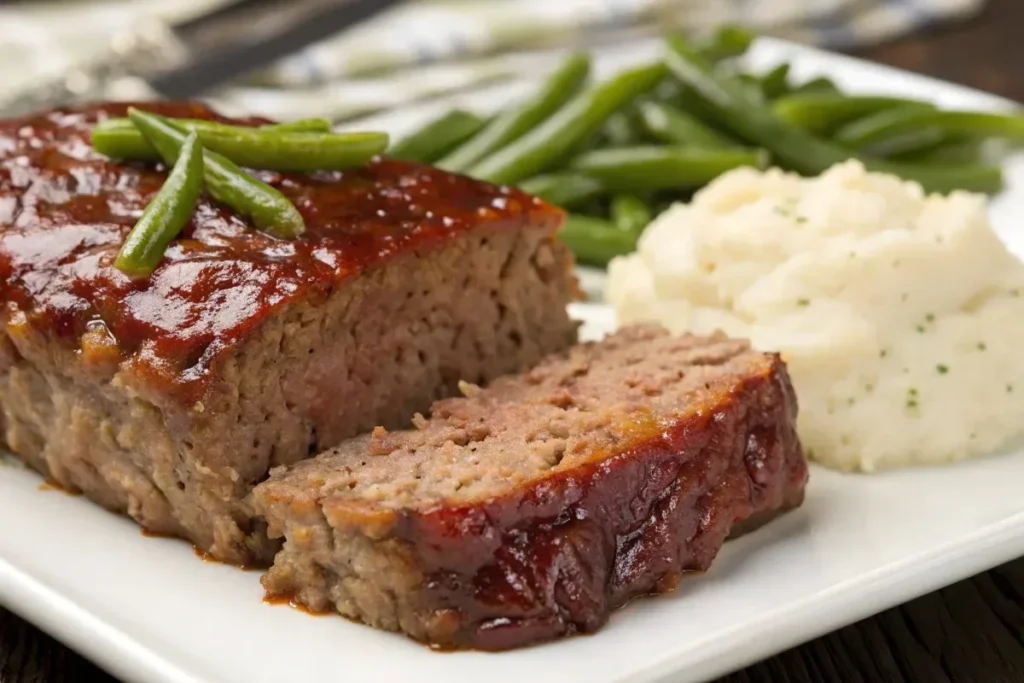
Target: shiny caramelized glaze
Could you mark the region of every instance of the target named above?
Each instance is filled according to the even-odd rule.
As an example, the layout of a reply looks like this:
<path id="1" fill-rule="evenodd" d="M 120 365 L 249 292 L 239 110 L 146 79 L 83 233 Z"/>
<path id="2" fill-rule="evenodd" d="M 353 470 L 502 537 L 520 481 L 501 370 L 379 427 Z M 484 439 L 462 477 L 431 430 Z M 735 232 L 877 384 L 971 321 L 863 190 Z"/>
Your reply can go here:
<path id="1" fill-rule="evenodd" d="M 397 547 L 409 550 L 396 556 L 414 566 L 418 584 L 401 585 L 393 599 L 414 606 L 397 628 L 410 632 L 407 623 L 421 624 L 413 636 L 442 649 L 503 650 L 600 628 L 614 609 L 639 596 L 672 591 L 682 577 L 707 570 L 727 537 L 741 534 L 802 503 L 809 471 L 796 431 L 797 399 L 781 359 L 772 353 L 758 371 L 696 399 L 676 415 L 637 421 L 613 443 L 589 454 L 584 462 L 477 500 L 399 509 L 354 505 L 342 494 L 321 498 L 319 485 L 302 485 L 296 496 L 273 499 L 258 491 L 273 529 L 282 512 L 296 520 L 293 533 L 264 581 L 268 602 L 300 605 L 305 598 L 302 567 L 287 561 L 294 556 L 317 552 L 316 531 L 321 513 L 335 540 L 312 566 L 314 581 L 346 581 L 350 575 L 333 572 L 330 563 L 345 556 L 346 540 L 355 528 L 383 550 L 379 564 L 360 557 L 365 567 L 388 568 L 387 554 Z M 315 609 L 333 608 L 337 594 L 328 590 L 329 600 Z"/>
<path id="2" fill-rule="evenodd" d="M 121 243 L 167 174 L 159 165 L 117 163 L 96 153 L 89 145 L 89 132 L 96 121 L 125 114 L 127 104 L 108 105 L 48 112 L 0 123 L 0 298 L 4 305 L 4 326 L 26 325 L 75 347 L 86 330 L 114 339 L 122 363 L 137 377 L 188 403 L 201 397 L 213 362 L 275 310 L 296 299 L 325 297 L 338 282 L 396 254 L 440 243 L 484 223 L 513 228 L 529 223 L 556 229 L 561 212 L 516 190 L 496 187 L 420 165 L 382 159 L 357 170 L 311 174 L 257 173 L 291 199 L 305 218 L 308 233 L 297 241 L 282 241 L 255 231 L 226 208 L 204 197 L 191 221 L 149 280 L 133 281 L 111 266 Z M 220 118 L 199 104 L 165 103 L 139 106 L 176 117 Z M 238 121 L 254 125 L 260 120 Z"/>
<path id="3" fill-rule="evenodd" d="M 459 625 L 444 647 L 504 650 L 571 634 L 593 632 L 606 622 L 611 611 L 636 597 L 671 591 L 683 575 L 707 571 L 727 537 L 752 528 L 802 503 L 809 472 L 795 429 L 796 397 L 781 361 L 775 355 L 763 375 L 747 378 L 733 393 L 716 396 L 680 419 L 640 423 L 616 448 L 578 467 L 541 480 L 508 495 L 461 507 L 438 506 L 420 514 L 401 514 L 393 534 L 411 544 L 427 576 L 427 592 L 438 607 Z"/>

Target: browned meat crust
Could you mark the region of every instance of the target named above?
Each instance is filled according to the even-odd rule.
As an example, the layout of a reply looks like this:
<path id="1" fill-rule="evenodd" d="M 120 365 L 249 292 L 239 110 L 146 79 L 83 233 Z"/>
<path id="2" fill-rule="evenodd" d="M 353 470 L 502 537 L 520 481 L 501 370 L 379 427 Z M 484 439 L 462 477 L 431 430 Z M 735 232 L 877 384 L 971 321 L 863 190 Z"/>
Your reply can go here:
<path id="1" fill-rule="evenodd" d="M 601 627 L 611 610 L 636 596 L 670 590 L 682 573 L 707 569 L 726 538 L 745 522 L 756 523 L 801 503 L 808 471 L 795 430 L 796 399 L 784 365 L 776 355 L 751 352 L 745 343 L 722 339 L 672 338 L 658 328 L 625 329 L 599 344 L 580 345 L 523 376 L 499 380 L 483 392 L 468 386 L 468 397 L 438 402 L 429 421 L 417 419 L 418 429 L 359 437 L 315 459 L 275 473 L 254 492 L 274 534 L 287 540 L 263 582 L 270 595 L 284 595 L 314 610 L 334 609 L 351 618 L 443 646 L 503 649 Z"/>
<path id="2" fill-rule="evenodd" d="M 103 105 L 0 121 L 0 441 L 42 473 L 114 510 L 126 512 L 150 530 L 187 537 L 221 561 L 267 563 L 275 550 L 246 497 L 272 466 L 292 463 L 378 424 L 395 425 L 456 390 L 458 380 L 482 381 L 535 364 L 545 353 L 566 347 L 576 336 L 564 308 L 574 293 L 570 254 L 552 238 L 562 212 L 528 196 L 414 164 L 379 159 L 360 170 L 309 175 L 260 174 L 292 198 L 306 219 L 308 234 L 289 243 L 253 231 L 223 207 L 206 199 L 151 279 L 134 283 L 111 267 L 118 247 L 165 173 L 140 164 L 119 164 L 98 155 L 87 144 L 93 122 L 125 113 L 125 105 Z M 170 103 L 158 109 L 180 116 L 213 117 L 199 105 Z"/>

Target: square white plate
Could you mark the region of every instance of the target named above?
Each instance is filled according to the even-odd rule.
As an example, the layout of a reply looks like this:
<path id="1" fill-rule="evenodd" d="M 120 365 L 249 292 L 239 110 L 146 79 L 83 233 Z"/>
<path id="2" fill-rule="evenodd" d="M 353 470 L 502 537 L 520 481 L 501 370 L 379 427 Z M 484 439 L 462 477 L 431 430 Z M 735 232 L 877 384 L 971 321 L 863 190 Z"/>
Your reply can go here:
<path id="1" fill-rule="evenodd" d="M 314 618 L 297 611 L 263 604 L 257 573 L 199 561 L 185 542 L 143 537 L 134 524 L 60 492 L 39 490 L 40 478 L 21 467 L 0 467 L 0 601 L 124 679 L 147 683 L 292 683 L 307 681 L 408 681 L 561 683 L 569 678 L 597 683 L 667 680 L 677 682 L 707 680 L 916 596 L 1024 554 L 1024 451 L 947 467 L 862 476 L 813 469 L 805 506 L 759 531 L 727 545 L 707 575 L 686 579 L 673 595 L 636 601 L 616 614 L 600 633 L 503 654 L 465 653 L 437 654 L 400 636 L 380 632 L 333 617 Z M 754 48 L 750 61 L 759 68 L 790 59 L 799 78 L 826 73 L 853 91 L 883 92 L 932 99 L 952 108 L 1003 109 L 1007 102 L 951 85 L 767 39 Z M 993 204 L 992 215 L 1002 236 L 1019 253 L 1024 252 L 1024 232 L 1015 223 L 1024 217 L 1024 157 L 1008 163 L 1009 189 Z M 657 48 L 650 44 L 601 52 L 599 73 L 650 57 Z M 582 304 L 573 311 L 587 321 L 587 337 L 607 332 L 614 322 L 606 307 Z M 496 108 L 522 88 L 514 85 L 463 98 Z M 424 119 L 430 107 L 390 117 L 395 130 Z"/>

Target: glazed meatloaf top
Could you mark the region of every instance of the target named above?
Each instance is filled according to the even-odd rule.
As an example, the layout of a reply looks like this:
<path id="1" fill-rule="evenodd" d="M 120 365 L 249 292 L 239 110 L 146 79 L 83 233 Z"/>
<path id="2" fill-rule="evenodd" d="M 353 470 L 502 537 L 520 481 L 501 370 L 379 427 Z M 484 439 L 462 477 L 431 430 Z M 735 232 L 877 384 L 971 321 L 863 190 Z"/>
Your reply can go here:
<path id="1" fill-rule="evenodd" d="M 154 165 L 117 163 L 98 154 L 89 145 L 90 129 L 99 119 L 125 115 L 128 104 L 107 104 L 76 109 L 63 109 L 0 123 L 0 301 L 4 324 L 11 333 L 37 333 L 76 348 L 87 343 L 113 350 L 135 378 L 184 404 L 200 399 L 216 359 L 275 311 L 294 299 L 324 297 L 339 283 L 400 252 L 428 248 L 483 225 L 515 229 L 527 224 L 554 233 L 562 219 L 561 211 L 516 190 L 489 185 L 420 165 L 379 158 L 356 170 L 308 174 L 256 173 L 291 199 L 306 221 L 307 233 L 296 241 L 282 241 L 251 229 L 243 220 L 212 200 L 203 198 L 189 223 L 150 279 L 134 282 L 111 266 L 121 243 L 166 176 L 164 168 Z M 184 102 L 139 105 L 172 116 L 226 120 L 200 105 Z M 265 121 L 235 120 L 254 125 Z"/>
<path id="2" fill-rule="evenodd" d="M 414 429 L 359 436 L 320 456 L 277 470 L 253 491 L 257 509 L 265 515 L 271 537 L 284 536 L 285 543 L 262 582 L 269 594 L 320 611 L 327 609 L 440 646 L 504 649 L 600 627 L 612 609 L 639 595 L 670 590 L 684 572 L 706 570 L 727 537 L 801 504 L 808 473 L 795 429 L 796 399 L 781 357 L 752 351 L 746 342 L 723 338 L 673 337 L 657 326 L 635 326 L 551 357 L 527 373 L 494 381 L 485 389 L 463 384 L 465 396 L 435 402 L 430 418 L 416 417 Z"/>
<path id="3" fill-rule="evenodd" d="M 585 493 L 575 484 L 634 449 L 701 439 L 703 434 L 688 427 L 708 418 L 750 386 L 781 381 L 791 415 L 797 407 L 780 357 L 751 351 L 748 342 L 724 338 L 673 337 L 657 326 L 635 326 L 618 332 L 599 343 L 580 344 L 563 355 L 552 356 L 525 375 L 500 378 L 485 389 L 463 383 L 464 396 L 435 402 L 430 418 L 414 416 L 414 429 L 392 432 L 379 428 L 314 458 L 277 471 L 255 493 L 271 524 L 305 509 L 316 515 L 320 509 L 334 527 L 359 528 L 372 538 L 394 532 L 429 543 L 441 536 L 455 541 L 484 516 L 496 525 L 505 513 L 517 518 L 529 514 L 557 516 Z M 432 533 L 412 533 L 402 525 L 416 518 L 428 526 L 439 525 Z M 750 410 L 776 411 L 776 406 L 750 406 Z M 805 477 L 803 468 L 793 476 Z"/>

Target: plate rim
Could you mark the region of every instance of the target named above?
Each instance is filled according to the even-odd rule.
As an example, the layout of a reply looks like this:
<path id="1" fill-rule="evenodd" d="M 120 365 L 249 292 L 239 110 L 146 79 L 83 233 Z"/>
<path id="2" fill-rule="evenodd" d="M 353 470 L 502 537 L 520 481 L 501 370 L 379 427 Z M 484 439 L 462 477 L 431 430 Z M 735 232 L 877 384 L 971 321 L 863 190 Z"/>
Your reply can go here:
<path id="1" fill-rule="evenodd" d="M 834 630 L 1020 556 L 1024 554 L 1024 511 L 979 528 L 959 539 L 945 541 L 916 556 L 902 559 L 829 586 L 730 628 L 703 644 L 713 654 L 684 669 L 679 665 L 686 653 L 669 653 L 659 659 L 646 661 L 627 678 L 632 681 L 654 681 L 673 674 L 705 680 L 733 671 Z M 128 633 L 4 557 L 0 555 L 0 603 L 121 679 L 149 683 L 208 683 L 212 680 L 153 650 Z M 1018 107 L 1011 100 L 966 86 L 836 53 L 773 38 L 758 38 L 785 58 L 811 59 L 823 55 L 848 67 L 865 68 L 902 78 L 910 77 L 949 92 L 957 92 L 990 102 L 993 107 Z"/>

